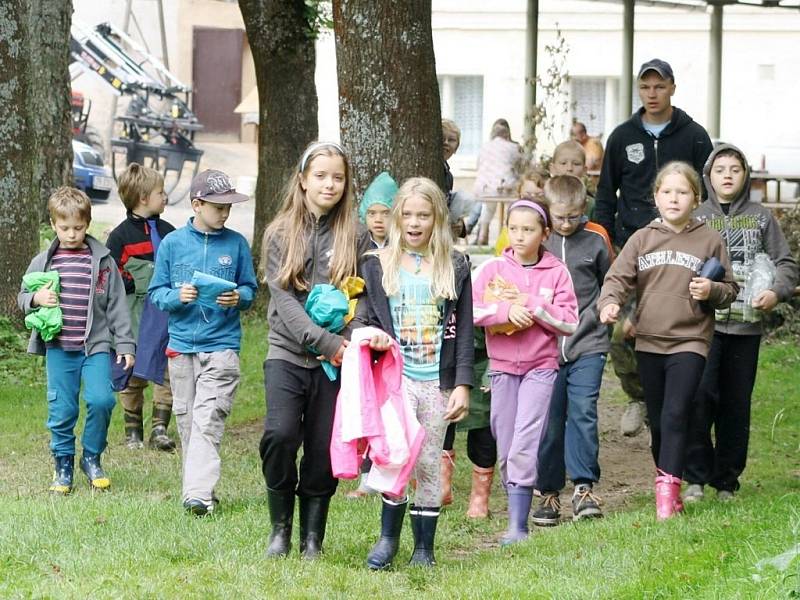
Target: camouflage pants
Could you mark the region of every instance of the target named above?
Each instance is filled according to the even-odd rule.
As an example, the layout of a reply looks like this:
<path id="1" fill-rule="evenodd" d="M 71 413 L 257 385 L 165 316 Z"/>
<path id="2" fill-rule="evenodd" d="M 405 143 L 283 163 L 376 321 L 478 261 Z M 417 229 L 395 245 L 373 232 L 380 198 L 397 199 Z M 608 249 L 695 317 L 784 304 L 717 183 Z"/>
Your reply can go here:
<path id="1" fill-rule="evenodd" d="M 620 381 L 622 389 L 631 401 L 644 402 L 644 396 L 638 373 L 637 362 L 634 349 L 635 339 L 626 339 L 624 333 L 624 324 L 627 318 L 634 312 L 636 302 L 629 302 L 621 309 L 619 321 L 614 326 L 611 339 L 611 346 L 609 355 L 611 359 L 614 371 Z"/>

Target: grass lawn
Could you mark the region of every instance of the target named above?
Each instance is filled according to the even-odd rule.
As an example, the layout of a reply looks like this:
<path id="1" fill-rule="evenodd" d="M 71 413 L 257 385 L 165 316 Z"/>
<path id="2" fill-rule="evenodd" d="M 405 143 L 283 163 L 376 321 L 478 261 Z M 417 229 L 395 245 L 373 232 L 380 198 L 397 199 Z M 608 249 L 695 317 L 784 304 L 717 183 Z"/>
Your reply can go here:
<path id="1" fill-rule="evenodd" d="M 436 570 L 419 570 L 404 566 L 411 552 L 411 531 L 406 523 L 396 569 L 387 573 L 370 573 L 362 565 L 378 531 L 379 500 L 349 501 L 338 494 L 332 503 L 323 561 L 304 563 L 294 553 L 290 559 L 269 561 L 263 557 L 269 524 L 258 450 L 264 407 L 261 364 L 265 355 L 265 322 L 251 317 L 246 320 L 242 383 L 223 443 L 223 476 L 218 492 L 222 502 L 218 515 L 203 520 L 190 517 L 180 508 L 180 456 L 124 449 L 121 408 L 115 411 L 104 463 L 114 483 L 111 492 L 92 495 L 82 474 L 76 474 L 77 487 L 69 498 L 51 497 L 46 491 L 51 475 L 42 362 L 12 353 L 15 339 L 0 337 L 0 395 L 3 405 L 0 418 L 0 598 L 406 598 L 800 598 L 800 557 L 782 570 L 767 562 L 785 551 L 800 550 L 800 350 L 794 345 L 776 344 L 762 348 L 759 379 L 755 395 L 749 466 L 735 503 L 721 504 L 711 499 L 688 507 L 686 516 L 656 524 L 651 488 L 642 489 L 626 509 L 597 521 L 535 531 L 528 542 L 501 551 L 496 542 L 504 526 L 504 516 L 476 523 L 464 517 L 469 475 L 467 460 L 458 461 L 456 504 L 445 510 L 439 524 Z M 496 484 L 491 507 L 500 514 L 505 503 Z M 352 489 L 354 482 L 343 482 L 339 489 Z M 463 456 L 464 435 L 458 437 Z"/>

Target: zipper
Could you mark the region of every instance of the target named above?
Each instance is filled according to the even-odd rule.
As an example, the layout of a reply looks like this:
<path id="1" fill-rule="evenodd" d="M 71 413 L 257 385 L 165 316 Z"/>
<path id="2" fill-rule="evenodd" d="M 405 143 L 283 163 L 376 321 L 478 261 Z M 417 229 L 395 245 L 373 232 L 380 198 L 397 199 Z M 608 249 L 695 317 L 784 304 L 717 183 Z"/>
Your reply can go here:
<path id="1" fill-rule="evenodd" d="M 315 284 L 317 248 L 318 239 L 319 219 L 314 215 L 312 226 L 312 242 L 311 249 L 312 263 L 310 283 L 309 293 Z M 306 351 L 305 358 L 305 364 L 307 368 L 309 365 L 309 355 Z"/>
<path id="2" fill-rule="evenodd" d="M 193 334 L 193 341 L 192 345 L 194 351 L 196 351 L 197 343 L 197 333 L 202 323 L 203 318 L 203 312 L 202 307 L 198 307 L 200 308 L 200 315 L 196 321 L 196 325 Z M 205 274 L 207 266 L 208 232 L 203 232 L 203 236 L 204 240 L 203 245 L 203 253 L 202 270 Z"/>
<path id="3" fill-rule="evenodd" d="M 658 150 L 658 139 L 656 136 L 654 139 L 654 150 L 656 167 L 656 171 L 658 171 L 659 167 Z"/>
<path id="4" fill-rule="evenodd" d="M 561 354 L 563 359 L 566 364 L 567 361 L 566 352 L 565 344 L 566 346 L 566 336 L 557 336 L 561 339 L 559 341 L 561 348 Z M 562 236 L 562 261 L 566 266 L 566 237 Z"/>

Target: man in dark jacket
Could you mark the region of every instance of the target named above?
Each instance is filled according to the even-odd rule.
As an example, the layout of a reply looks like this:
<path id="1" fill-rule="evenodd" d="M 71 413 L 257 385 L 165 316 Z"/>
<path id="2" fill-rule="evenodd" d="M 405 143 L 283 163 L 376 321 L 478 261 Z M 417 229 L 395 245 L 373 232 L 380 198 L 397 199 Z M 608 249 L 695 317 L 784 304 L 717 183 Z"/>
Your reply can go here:
<path id="1" fill-rule="evenodd" d="M 658 170 L 670 161 L 680 160 L 691 164 L 700 174 L 713 146 L 706 130 L 682 110 L 672 106 L 671 99 L 676 89 L 672 67 L 663 60 L 653 59 L 642 64 L 637 79 L 642 107 L 627 121 L 615 128 L 608 139 L 595 200 L 595 221 L 605 227 L 616 246 L 621 248 L 632 234 L 658 216 L 654 201 L 652 187 Z M 621 319 L 612 336 L 611 358 L 623 388 L 631 400 L 622 419 L 622 430 L 625 435 L 636 435 L 644 423 L 644 404 L 632 348 L 625 342 L 630 325 L 626 328 L 626 319 Z"/>

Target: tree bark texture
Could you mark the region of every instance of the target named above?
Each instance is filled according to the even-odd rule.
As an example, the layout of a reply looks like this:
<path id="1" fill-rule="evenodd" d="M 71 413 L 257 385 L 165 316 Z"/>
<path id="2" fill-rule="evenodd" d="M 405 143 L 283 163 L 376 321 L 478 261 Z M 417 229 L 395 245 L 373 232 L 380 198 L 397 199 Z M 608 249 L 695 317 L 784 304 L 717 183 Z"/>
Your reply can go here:
<path id="1" fill-rule="evenodd" d="M 0 0 L 0 315 L 19 320 L 16 297 L 24 271 L 38 249 L 39 230 L 44 204 L 52 189 L 70 177 L 72 155 L 69 133 L 69 119 L 68 34 L 72 8 L 70 0 Z"/>
<path id="2" fill-rule="evenodd" d="M 350 153 L 354 172 L 354 181 L 358 197 L 375 176 L 385 170 L 400 182 L 411 176 L 427 176 L 443 187 L 444 181 L 440 104 L 431 26 L 431 0 L 333 0 L 333 10 L 339 91 L 339 106 L 342 141 Z"/>
<path id="3" fill-rule="evenodd" d="M 303 150 L 318 134 L 318 100 L 314 78 L 316 61 L 315 34 L 309 23 L 306 5 L 303 0 L 238 0 L 254 59 L 259 99 L 258 173 L 252 254 L 258 263 L 263 232 L 279 208 L 286 180 L 296 167 Z"/>

